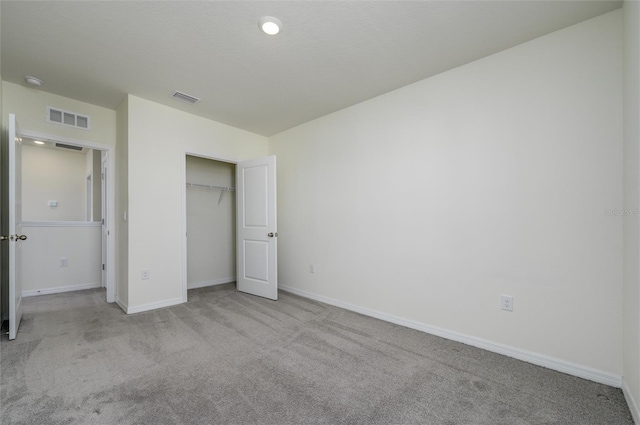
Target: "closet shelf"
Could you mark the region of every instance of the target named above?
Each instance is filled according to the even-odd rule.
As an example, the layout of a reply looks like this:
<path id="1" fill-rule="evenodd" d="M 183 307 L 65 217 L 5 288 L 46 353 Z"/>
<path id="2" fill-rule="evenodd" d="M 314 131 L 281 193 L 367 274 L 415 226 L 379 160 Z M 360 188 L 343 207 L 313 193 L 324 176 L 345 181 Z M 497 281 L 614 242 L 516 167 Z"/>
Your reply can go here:
<path id="1" fill-rule="evenodd" d="M 219 206 L 221 202 L 224 194 L 226 192 L 236 191 L 234 187 L 225 187 L 221 186 L 209 185 L 196 183 L 192 183 L 186 182 L 187 187 L 191 187 L 204 189 L 211 190 L 221 190 L 220 195 L 218 199 L 218 204 Z"/>
<path id="2" fill-rule="evenodd" d="M 226 187 L 220 186 L 210 185 L 195 183 L 191 183 L 187 182 L 186 185 L 189 187 L 193 187 L 207 189 L 214 190 L 231 191 L 235 191 L 235 187 Z"/>

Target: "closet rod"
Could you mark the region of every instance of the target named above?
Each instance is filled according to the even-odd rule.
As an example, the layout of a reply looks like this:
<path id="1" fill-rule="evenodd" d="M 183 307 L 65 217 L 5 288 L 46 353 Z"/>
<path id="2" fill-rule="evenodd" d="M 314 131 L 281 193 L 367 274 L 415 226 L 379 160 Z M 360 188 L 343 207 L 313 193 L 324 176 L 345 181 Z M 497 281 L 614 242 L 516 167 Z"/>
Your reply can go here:
<path id="1" fill-rule="evenodd" d="M 216 189 L 224 191 L 235 191 L 235 188 L 231 187 L 225 187 L 221 186 L 209 185 L 195 183 L 191 183 L 187 182 L 186 185 L 190 187 L 196 187 L 210 189 Z"/>

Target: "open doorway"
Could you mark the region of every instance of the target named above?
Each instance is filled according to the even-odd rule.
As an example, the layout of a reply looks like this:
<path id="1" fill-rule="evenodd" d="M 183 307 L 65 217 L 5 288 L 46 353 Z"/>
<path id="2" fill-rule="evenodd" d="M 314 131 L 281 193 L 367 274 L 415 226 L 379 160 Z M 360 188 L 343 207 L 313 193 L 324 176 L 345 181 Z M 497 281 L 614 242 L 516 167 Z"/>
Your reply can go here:
<path id="1" fill-rule="evenodd" d="M 105 301 L 114 302 L 113 266 L 109 261 L 113 247 L 111 232 L 108 226 L 114 213 L 112 184 L 108 182 L 106 172 L 111 165 L 112 147 L 38 134 L 24 131 L 22 141 L 22 226 L 29 242 L 23 245 L 22 296 L 40 295 L 94 288 L 105 288 Z"/>
<path id="2" fill-rule="evenodd" d="M 186 271 L 187 289 L 192 289 L 234 282 L 236 281 L 236 229 L 235 164 L 186 154 L 185 163 L 185 179 L 186 255 Z"/>

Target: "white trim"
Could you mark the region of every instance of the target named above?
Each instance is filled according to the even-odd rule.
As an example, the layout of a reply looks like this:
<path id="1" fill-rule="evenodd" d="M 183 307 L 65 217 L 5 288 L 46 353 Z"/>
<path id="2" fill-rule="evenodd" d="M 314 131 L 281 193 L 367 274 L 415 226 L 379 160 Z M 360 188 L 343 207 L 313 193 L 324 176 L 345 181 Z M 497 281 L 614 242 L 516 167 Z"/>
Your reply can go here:
<path id="1" fill-rule="evenodd" d="M 187 230 L 186 197 L 186 160 L 187 152 L 183 147 L 181 154 L 181 177 L 182 181 L 181 188 L 181 239 L 182 245 L 181 254 L 182 296 L 183 302 L 187 302 L 187 292 L 188 288 L 187 275 Z"/>
<path id="2" fill-rule="evenodd" d="M 623 378 L 622 387 L 622 391 L 626 400 L 631 414 L 635 424 L 640 425 L 640 410 L 635 400 L 632 396 L 627 384 Z"/>
<path id="3" fill-rule="evenodd" d="M 101 227 L 101 222 L 72 221 L 31 221 L 27 222 L 23 222 L 21 227 Z"/>
<path id="4" fill-rule="evenodd" d="M 22 297 L 28 297 L 60 293 L 82 290 L 98 288 L 102 287 L 101 283 L 87 283 L 85 284 L 73 285 L 57 287 L 22 291 Z"/>
<path id="5" fill-rule="evenodd" d="M 544 355 L 501 344 L 418 322 L 337 300 L 324 296 L 315 294 L 285 285 L 279 285 L 280 289 L 287 292 L 359 313 L 385 321 L 469 345 L 564 373 L 618 388 L 622 387 L 622 377 L 618 375 Z"/>
<path id="6" fill-rule="evenodd" d="M 206 281 L 201 282 L 189 283 L 187 284 L 188 289 L 193 289 L 211 286 L 219 285 L 233 282 L 237 281 L 235 276 L 233 277 L 222 278 Z"/>
<path id="7" fill-rule="evenodd" d="M 106 229 L 108 234 L 106 237 L 107 251 L 106 274 L 106 298 L 107 302 L 111 303 L 115 301 L 115 280 L 116 272 L 115 265 L 116 261 L 115 250 L 115 217 L 115 164 L 115 146 L 99 143 L 31 131 L 24 130 L 21 135 L 28 138 L 65 143 L 102 151 L 105 157 L 107 174 L 107 192 L 105 198 L 107 201 L 107 206 Z"/>
<path id="8" fill-rule="evenodd" d="M 182 204 L 181 209 L 182 217 L 181 221 L 182 237 L 182 285 L 182 296 L 183 302 L 187 302 L 187 290 L 190 289 L 187 279 L 187 223 L 186 200 L 186 155 L 193 156 L 234 164 L 238 164 L 238 160 L 229 158 L 225 158 L 218 156 L 211 152 L 206 152 L 202 149 L 198 149 L 186 147 L 181 149 L 181 176 Z"/>
<path id="9" fill-rule="evenodd" d="M 145 304 L 133 307 L 127 307 L 126 313 L 131 314 L 143 312 L 157 309 L 171 306 L 184 303 L 183 298 L 177 298 L 154 303 Z"/>
<path id="10" fill-rule="evenodd" d="M 127 313 L 128 307 L 126 303 L 125 303 L 116 296 L 115 301 L 115 302 L 123 311 L 123 312 Z"/>
<path id="11" fill-rule="evenodd" d="M 106 144 L 77 139 L 55 135 L 42 133 L 37 132 L 28 130 L 22 130 L 22 136 L 27 138 L 45 141 L 54 142 L 60 142 L 66 144 L 81 146 L 81 147 L 93 149 L 106 151 L 115 149 L 115 146 Z"/>

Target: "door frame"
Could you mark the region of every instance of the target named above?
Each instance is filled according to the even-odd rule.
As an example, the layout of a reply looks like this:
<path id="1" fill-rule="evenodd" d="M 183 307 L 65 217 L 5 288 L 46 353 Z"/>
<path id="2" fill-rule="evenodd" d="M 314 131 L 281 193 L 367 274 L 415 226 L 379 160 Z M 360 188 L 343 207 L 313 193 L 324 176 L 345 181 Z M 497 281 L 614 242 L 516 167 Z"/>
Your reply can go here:
<path id="1" fill-rule="evenodd" d="M 182 202 L 181 209 L 182 218 L 181 222 L 182 258 L 182 294 L 183 302 L 187 303 L 187 293 L 188 289 L 187 276 L 187 232 L 186 189 L 186 156 L 192 156 L 237 165 L 240 160 L 220 156 L 204 149 L 190 148 L 183 148 L 181 155 Z"/>
<path id="2" fill-rule="evenodd" d="M 101 264 L 105 265 L 101 272 L 101 285 L 106 288 L 107 283 L 106 280 L 108 274 L 105 266 L 110 263 L 107 258 L 113 258 L 115 264 L 115 256 L 109 257 L 108 254 L 108 238 L 104 238 L 105 230 L 106 230 L 105 221 L 110 224 L 112 221 L 103 219 L 108 215 L 108 208 L 109 203 L 105 202 L 108 189 L 107 179 L 110 173 L 107 173 L 107 161 L 108 155 L 106 151 L 101 151 L 100 166 L 101 192 L 102 196 L 101 203 L 101 214 L 103 218 L 101 225 L 101 233 L 103 237 L 101 237 Z M 111 275 L 113 275 L 115 280 L 115 272 Z"/>
<path id="3" fill-rule="evenodd" d="M 115 270 L 115 234 L 116 236 L 115 222 L 115 146 L 54 135 L 41 133 L 22 129 L 22 136 L 28 138 L 47 141 L 58 142 L 102 151 L 106 162 L 105 166 L 107 171 L 107 193 L 102 193 L 103 206 L 106 202 L 106 219 L 107 227 L 106 246 L 107 244 L 105 269 L 106 275 L 106 300 L 109 304 L 115 302 Z"/>

